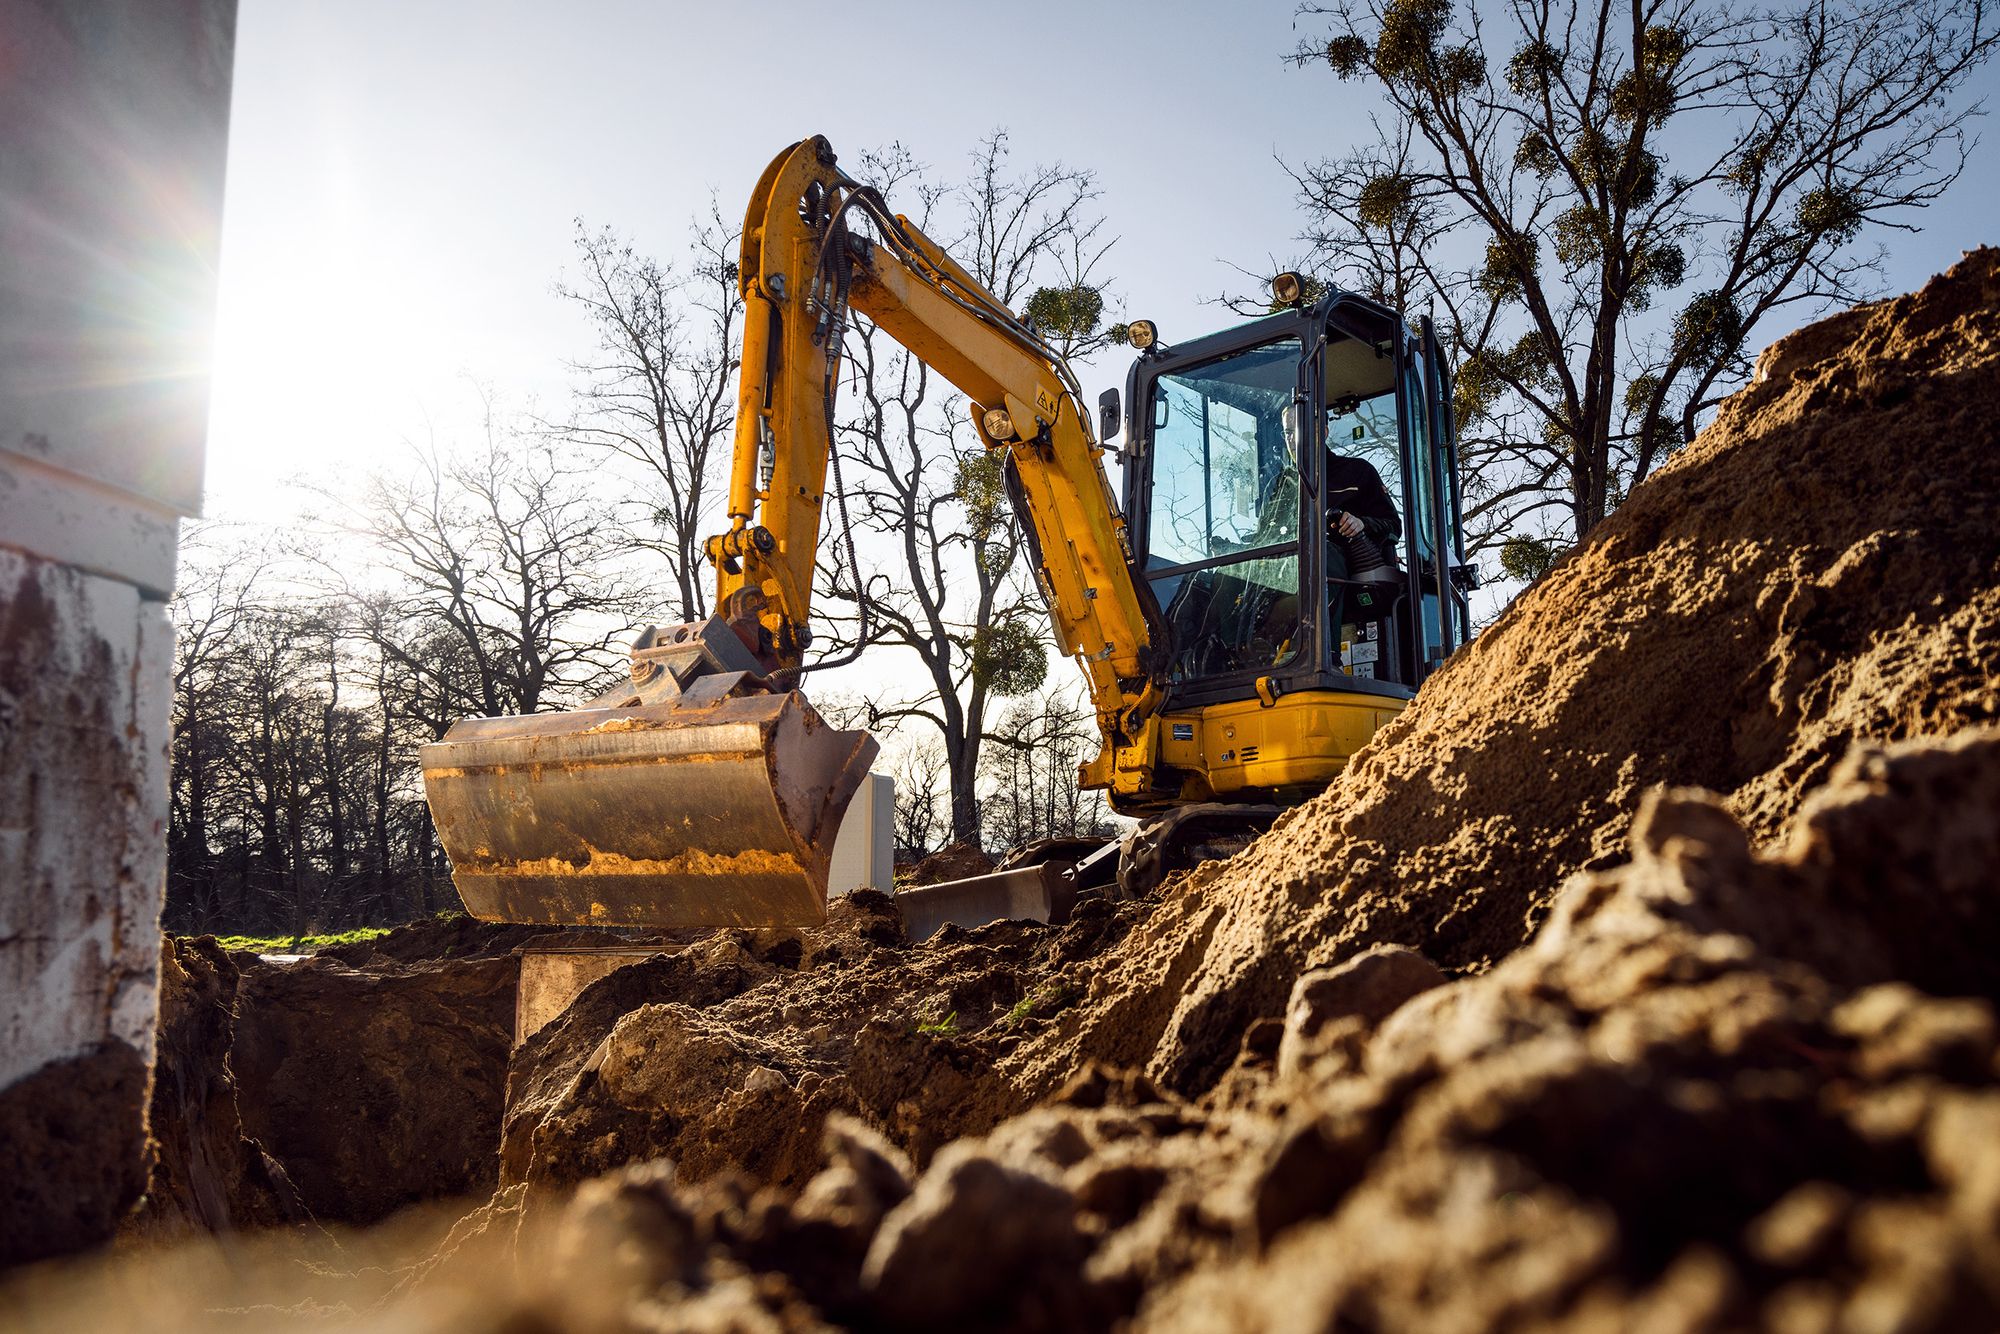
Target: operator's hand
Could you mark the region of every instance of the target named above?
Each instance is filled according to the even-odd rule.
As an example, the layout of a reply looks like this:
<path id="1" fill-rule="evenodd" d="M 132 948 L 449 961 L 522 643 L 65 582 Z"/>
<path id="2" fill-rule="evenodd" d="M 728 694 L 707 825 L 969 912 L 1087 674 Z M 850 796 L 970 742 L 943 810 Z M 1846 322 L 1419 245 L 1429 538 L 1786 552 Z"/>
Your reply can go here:
<path id="1" fill-rule="evenodd" d="M 1335 522 L 1336 530 L 1344 537 L 1352 538 L 1361 534 L 1363 530 L 1363 523 L 1351 513 L 1343 511 L 1338 513 Z"/>

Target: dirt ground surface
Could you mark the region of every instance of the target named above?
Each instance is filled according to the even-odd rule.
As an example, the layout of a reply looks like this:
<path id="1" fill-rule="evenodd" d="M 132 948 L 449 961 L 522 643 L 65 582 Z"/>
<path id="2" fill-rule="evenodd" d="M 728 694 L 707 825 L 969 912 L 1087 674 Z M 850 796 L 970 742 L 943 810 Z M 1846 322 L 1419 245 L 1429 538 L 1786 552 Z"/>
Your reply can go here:
<path id="1" fill-rule="evenodd" d="M 1449 665 L 1332 787 L 1242 854 L 1170 883 L 1153 903 L 1087 905 L 1067 927 L 1002 924 L 907 945 L 889 899 L 859 893 L 813 932 L 710 934 L 607 977 L 509 1059 L 411 1019 L 399 1074 L 341 1110 L 352 1133 L 395 1101 L 426 1098 L 420 1051 L 485 1100 L 486 1176 L 453 1140 L 463 1191 L 495 1186 L 442 1246 L 411 1254 L 359 1238 L 309 1286 L 238 1276 L 231 1300 L 419 1329 L 1200 1328 L 1965 1329 L 2000 1324 L 2000 663 L 2000 252 L 1980 250 L 1917 294 L 1843 313 L 1779 342 L 1711 427 Z M 140 1256 L 119 1270 L 44 1271 L 0 1298 L 27 1316 L 106 1312 L 166 1261 Z M 299 1111 L 257 1110 L 240 1018 L 232 1056 L 243 1132 L 263 1142 Z M 197 1326 L 214 1296 L 154 1308 L 162 1327 Z M 497 964 L 374 964 L 440 981 Z M 296 1271 L 296 1234 L 265 1242 Z"/>
<path id="2" fill-rule="evenodd" d="M 701 932 L 666 932 L 621 928 L 554 927 L 539 925 L 481 922 L 460 913 L 401 925 L 383 935 L 355 943 L 331 946 L 315 951 L 314 957 L 358 967 L 387 963 L 425 963 L 445 959 L 491 958 L 510 955 L 524 945 L 592 947 L 618 943 L 685 942 L 698 938 Z"/>
<path id="3" fill-rule="evenodd" d="M 986 874 L 995 869 L 995 860 L 976 844 L 961 842 L 950 844 L 914 863 L 908 870 L 908 883 L 917 886 L 946 882 Z"/>

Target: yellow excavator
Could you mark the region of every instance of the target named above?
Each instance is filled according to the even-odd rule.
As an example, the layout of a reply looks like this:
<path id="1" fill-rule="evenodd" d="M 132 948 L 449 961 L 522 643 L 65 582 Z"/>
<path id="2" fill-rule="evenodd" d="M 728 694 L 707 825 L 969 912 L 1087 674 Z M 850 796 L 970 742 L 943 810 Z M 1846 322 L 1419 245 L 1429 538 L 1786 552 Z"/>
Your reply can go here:
<path id="1" fill-rule="evenodd" d="M 1123 392 L 1104 391 L 1094 427 L 1065 358 L 871 187 L 846 175 L 818 136 L 787 148 L 762 174 L 744 221 L 739 278 L 746 312 L 726 531 L 708 540 L 719 610 L 705 622 L 645 630 L 630 651 L 630 680 L 578 711 L 461 721 L 421 753 L 428 799 L 466 909 L 484 920 L 663 927 L 808 925 L 824 919 L 833 835 L 878 749 L 869 734 L 827 726 L 798 688 L 812 662 L 811 595 L 825 512 L 843 334 L 852 312 L 866 316 L 965 395 L 980 443 L 998 454 L 1061 652 L 1083 668 L 1103 745 L 1078 778 L 1140 824 L 1119 840 L 1056 840 L 1012 853 L 996 874 L 897 894 L 912 936 L 1014 916 L 1060 920 L 1080 893 L 1140 893 L 1176 868 L 1240 848 L 1284 808 L 1321 790 L 1465 636 L 1475 568 L 1464 561 L 1449 377 L 1432 325 L 1339 289 L 1316 294 L 1297 273 L 1276 278 L 1270 316 L 1169 347 L 1146 320 L 1128 326 L 1136 357 Z M 1106 442 L 1122 432 L 1123 504 L 1105 470 Z"/>

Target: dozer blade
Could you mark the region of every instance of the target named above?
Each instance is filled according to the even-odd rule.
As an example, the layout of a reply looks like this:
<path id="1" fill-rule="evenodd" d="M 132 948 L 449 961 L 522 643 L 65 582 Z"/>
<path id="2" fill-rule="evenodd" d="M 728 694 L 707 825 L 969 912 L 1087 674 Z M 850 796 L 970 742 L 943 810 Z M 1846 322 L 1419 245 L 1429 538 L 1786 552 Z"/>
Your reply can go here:
<path id="1" fill-rule="evenodd" d="M 672 927 L 812 925 L 824 920 L 830 856 L 841 819 L 878 749 L 869 733 L 829 728 L 798 692 L 702 698 L 696 690 L 674 702 L 460 722 L 421 753 L 427 797 L 464 906 L 477 919 L 512 922 Z"/>
<path id="2" fill-rule="evenodd" d="M 897 891 L 893 898 L 903 917 L 906 933 L 912 942 L 924 941 L 947 925 L 959 925 L 969 929 L 1004 920 L 1031 920 L 1057 924 L 1066 921 L 1076 899 L 1074 888 L 1063 878 L 1061 866 L 1034 865 Z"/>

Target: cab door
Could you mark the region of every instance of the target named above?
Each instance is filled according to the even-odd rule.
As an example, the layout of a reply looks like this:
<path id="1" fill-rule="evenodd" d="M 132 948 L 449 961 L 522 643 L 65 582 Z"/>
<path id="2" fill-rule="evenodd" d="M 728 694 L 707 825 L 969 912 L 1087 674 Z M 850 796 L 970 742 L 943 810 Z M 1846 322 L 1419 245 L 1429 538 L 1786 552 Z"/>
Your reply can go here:
<path id="1" fill-rule="evenodd" d="M 1432 320 L 1421 317 L 1414 335 L 1399 338 L 1398 392 L 1405 508 L 1406 590 L 1403 614 L 1398 617 L 1399 637 L 1413 667 L 1410 685 L 1420 685 L 1468 636 L 1469 610 L 1461 583 L 1466 579 L 1457 488 L 1455 425 L 1451 418 L 1449 378 Z"/>
<path id="2" fill-rule="evenodd" d="M 1437 495 L 1434 519 L 1445 618 L 1440 625 L 1442 656 L 1447 657 L 1472 637 L 1470 595 L 1478 586 L 1477 568 L 1465 560 L 1460 467 L 1452 373 L 1433 322 L 1428 316 L 1421 318 L 1422 354 L 1428 369 L 1429 401 Z"/>

